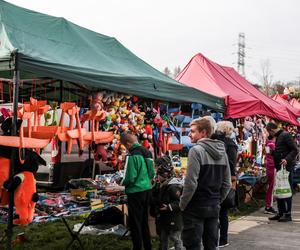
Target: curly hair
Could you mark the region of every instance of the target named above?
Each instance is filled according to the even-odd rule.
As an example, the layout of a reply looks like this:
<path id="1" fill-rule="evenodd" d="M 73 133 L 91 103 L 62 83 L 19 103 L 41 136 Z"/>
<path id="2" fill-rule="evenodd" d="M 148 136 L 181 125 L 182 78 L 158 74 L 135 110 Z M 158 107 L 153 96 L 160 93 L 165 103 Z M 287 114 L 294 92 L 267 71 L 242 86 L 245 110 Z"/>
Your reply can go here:
<path id="1" fill-rule="evenodd" d="M 219 132 L 224 133 L 226 137 L 230 137 L 230 136 L 234 130 L 234 126 L 233 126 L 232 122 L 228 121 L 219 121 L 216 125 L 216 131 Z"/>

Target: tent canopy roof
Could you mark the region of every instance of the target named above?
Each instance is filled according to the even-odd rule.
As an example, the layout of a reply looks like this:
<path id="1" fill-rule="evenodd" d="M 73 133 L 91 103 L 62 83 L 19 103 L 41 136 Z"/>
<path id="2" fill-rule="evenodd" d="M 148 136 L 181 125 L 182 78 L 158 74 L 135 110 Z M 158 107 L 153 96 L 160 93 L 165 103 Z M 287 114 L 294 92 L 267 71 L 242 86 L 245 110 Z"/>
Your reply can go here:
<path id="1" fill-rule="evenodd" d="M 298 125 L 297 116 L 295 112 L 272 100 L 272 99 L 265 95 L 257 89 L 249 82 L 235 71 L 233 68 L 220 65 L 210 60 L 201 54 L 196 54 L 175 79 L 187 85 L 220 97 L 225 97 L 226 108 L 225 117 L 230 118 L 239 118 L 251 115 L 259 114 L 268 116 L 276 119 L 293 123 Z"/>
<path id="2" fill-rule="evenodd" d="M 297 114 L 299 118 L 300 116 L 300 110 L 295 107 L 281 96 L 280 94 L 275 94 L 272 98 L 272 99 L 281 104 L 285 106 L 286 106 L 286 108 L 292 112 Z M 293 104 L 296 105 L 296 103 Z"/>
<path id="3" fill-rule="evenodd" d="M 294 99 L 293 97 L 292 101 L 291 99 L 289 103 L 295 108 L 300 110 L 300 104 L 295 97 Z"/>
<path id="4" fill-rule="evenodd" d="M 85 84 L 92 87 L 133 94 L 149 98 L 178 102 L 198 102 L 216 110 L 223 110 L 223 99 L 185 86 L 163 74 L 146 63 L 135 55 L 114 38 L 97 33 L 79 26 L 62 18 L 54 17 L 15 6 L 4 1 L 0 0 L 0 70 L 11 64 L 11 56 L 14 51 L 18 50 L 19 60 L 19 69 L 25 71 L 32 72 L 42 77 L 47 77 Z"/>

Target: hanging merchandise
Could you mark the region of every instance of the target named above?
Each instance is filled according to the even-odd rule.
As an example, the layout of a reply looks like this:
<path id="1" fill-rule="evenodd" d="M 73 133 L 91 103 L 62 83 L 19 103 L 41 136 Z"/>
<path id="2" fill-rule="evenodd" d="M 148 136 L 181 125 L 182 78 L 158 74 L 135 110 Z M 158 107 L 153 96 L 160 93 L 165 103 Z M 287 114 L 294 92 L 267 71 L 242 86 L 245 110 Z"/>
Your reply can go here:
<path id="1" fill-rule="evenodd" d="M 141 139 L 143 142 L 143 144 L 142 144 L 144 147 L 149 149 L 150 147 L 150 142 L 152 143 L 153 136 L 153 132 L 152 125 L 154 123 L 154 119 L 156 115 L 154 112 L 154 110 L 150 108 L 148 108 L 145 114 L 144 119 L 144 127 L 141 134 Z"/>
<path id="2" fill-rule="evenodd" d="M 43 148 L 49 144 L 50 140 L 51 139 L 44 139 L 32 138 L 31 135 L 31 126 L 27 127 L 27 134 L 26 134 L 25 130 L 26 130 L 22 124 L 20 130 L 20 135 L 18 136 L 5 136 L 7 135 L 0 136 L 0 145 L 11 147 L 16 147 L 20 150 L 24 148 L 32 148 L 39 149 Z M 22 121 L 26 120 L 30 122 L 32 115 L 31 113 L 26 111 L 27 110 L 23 107 L 21 108 L 20 108 L 18 112 L 18 116 Z M 7 119 L 11 119 L 13 118 L 9 118 Z"/>
<path id="3" fill-rule="evenodd" d="M 7 158 L 3 156 L 3 150 L 0 151 L 2 151 L 0 154 L 0 162 L 1 166 L 0 171 L 0 204 L 1 206 L 5 205 L 9 203 L 9 196 L 7 191 L 3 186 L 4 182 L 8 180 L 9 176 L 10 158 Z M 1 149 L 3 147 L 1 146 L 0 146 Z"/>
<path id="4" fill-rule="evenodd" d="M 11 157 L 11 148 L 19 145 L 6 146 L 1 143 L 0 150 L 1 171 L 0 184 L 1 189 L 0 192 L 0 202 L 2 206 L 8 204 L 8 192 L 14 192 L 14 204 L 16 208 L 16 219 L 12 222 L 17 225 L 27 225 L 32 221 L 37 197 L 34 175 L 38 169 L 38 165 L 46 165 L 46 162 L 35 152 L 29 149 L 24 149 L 24 154 L 22 157 L 23 150 L 20 150 L 16 153 L 18 154 L 14 161 L 15 169 L 13 178 L 9 179 L 9 173 Z M 12 118 L 8 118 L 2 125 L 1 128 L 5 135 L 0 137 L 2 140 L 4 136 L 8 140 L 16 137 L 11 135 Z M 32 144 L 35 148 L 36 139 L 31 138 L 34 142 L 31 144 L 26 140 L 22 146 L 22 138 L 20 143 L 21 149 L 23 145 L 26 147 Z M 21 139 L 22 127 L 21 122 L 18 122 L 17 126 L 17 130 L 20 130 L 20 137 Z M 18 144 L 17 140 L 12 140 L 13 142 Z"/>
<path id="5" fill-rule="evenodd" d="M 34 120 L 33 126 L 31 126 L 31 118 L 27 119 L 27 127 L 24 128 L 24 135 L 30 137 L 40 139 L 47 139 L 51 140 L 57 132 L 58 128 L 58 126 L 42 126 L 41 123 L 41 117 L 44 116 L 45 118 L 45 114 L 49 111 L 50 107 L 51 106 L 47 105 L 47 101 L 38 101 L 38 100 L 31 97 L 29 102 L 25 102 L 20 110 L 20 111 L 25 110 L 23 111 L 31 114 L 33 112 Z"/>

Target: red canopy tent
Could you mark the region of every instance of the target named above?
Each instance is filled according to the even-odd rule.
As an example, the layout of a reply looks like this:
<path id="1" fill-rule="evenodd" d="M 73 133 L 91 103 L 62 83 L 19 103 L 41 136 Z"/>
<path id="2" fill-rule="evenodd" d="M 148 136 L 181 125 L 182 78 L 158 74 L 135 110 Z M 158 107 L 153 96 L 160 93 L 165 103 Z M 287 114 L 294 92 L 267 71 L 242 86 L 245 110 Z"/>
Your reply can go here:
<path id="1" fill-rule="evenodd" d="M 289 110 L 284 106 L 277 103 L 262 93 L 244 78 L 237 73 L 233 68 L 222 66 L 210 60 L 201 54 L 196 54 L 175 79 L 178 81 L 207 93 L 217 96 L 225 98 L 226 111 L 225 112 L 225 118 L 239 118 L 251 115 L 261 114 L 276 119 L 289 122 L 298 125 L 296 114 Z"/>
<path id="2" fill-rule="evenodd" d="M 289 122 L 294 120 L 294 124 L 299 125 L 298 120 L 297 122 L 297 117 L 300 117 L 300 112 L 294 108 L 292 108 L 290 104 L 286 105 L 287 101 L 283 99 L 281 100 L 286 101 L 281 103 L 279 103 L 266 95 L 255 87 L 247 80 L 238 73 L 234 68 L 230 67 L 222 66 L 222 67 L 227 73 L 227 74 L 231 76 L 234 81 L 235 82 L 236 82 L 241 86 L 247 91 L 257 98 L 261 100 L 269 106 L 273 111 L 274 112 L 276 112 L 279 117 L 284 117 L 287 113 L 290 118 L 290 120 L 285 120 Z M 282 118 L 276 118 L 279 120 L 283 120 Z"/>
<path id="3" fill-rule="evenodd" d="M 289 111 L 290 109 L 290 111 L 295 113 L 295 115 L 296 113 L 299 118 L 300 114 L 300 110 L 299 110 L 294 107 L 286 100 L 279 94 L 275 94 L 272 98 L 272 99 L 281 104 L 286 106 Z"/>
<path id="4" fill-rule="evenodd" d="M 290 99 L 290 103 L 289 101 L 290 105 L 291 105 L 295 108 L 300 110 L 300 104 L 294 97 L 291 101 Z"/>

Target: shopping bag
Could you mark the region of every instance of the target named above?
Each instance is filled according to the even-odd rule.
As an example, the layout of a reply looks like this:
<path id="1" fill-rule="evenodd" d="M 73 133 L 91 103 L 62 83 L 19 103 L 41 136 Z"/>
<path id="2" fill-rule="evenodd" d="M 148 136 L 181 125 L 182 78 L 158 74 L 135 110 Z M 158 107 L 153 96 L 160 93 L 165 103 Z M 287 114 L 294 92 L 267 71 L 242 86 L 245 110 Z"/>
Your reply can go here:
<path id="1" fill-rule="evenodd" d="M 279 199 L 288 198 L 292 196 L 292 192 L 291 187 L 289 181 L 289 173 L 284 167 L 280 167 L 282 168 L 277 172 L 276 177 L 274 191 L 274 197 Z"/>

